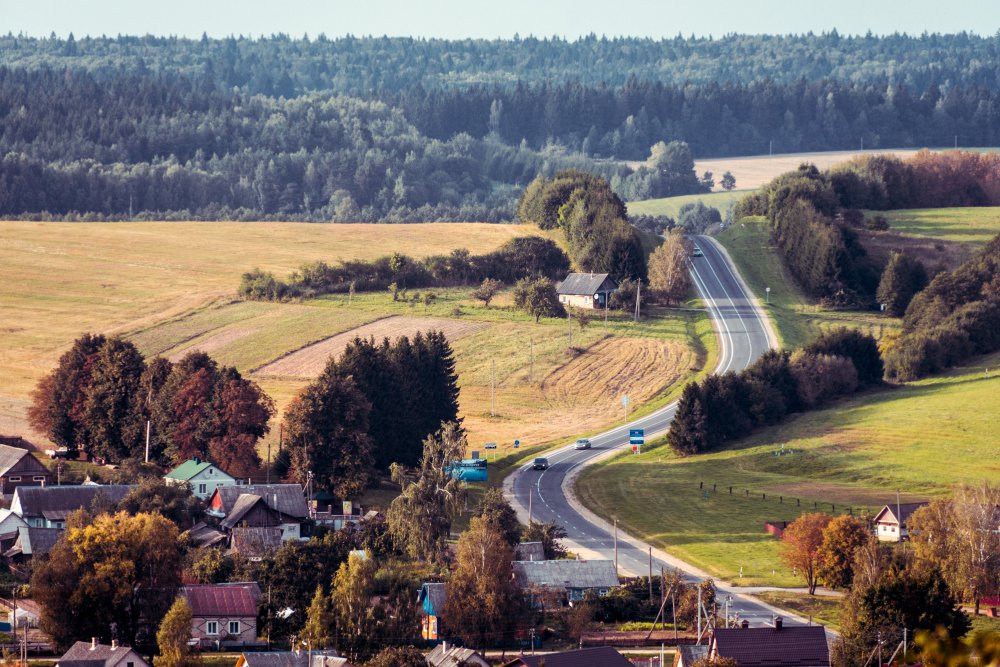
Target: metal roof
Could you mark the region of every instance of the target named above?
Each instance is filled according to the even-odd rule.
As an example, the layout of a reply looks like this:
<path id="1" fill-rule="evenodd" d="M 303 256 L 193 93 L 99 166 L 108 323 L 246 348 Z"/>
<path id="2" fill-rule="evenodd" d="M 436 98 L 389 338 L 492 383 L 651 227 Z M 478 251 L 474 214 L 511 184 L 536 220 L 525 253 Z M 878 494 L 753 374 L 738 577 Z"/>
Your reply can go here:
<path id="1" fill-rule="evenodd" d="M 346 658 L 340 657 L 336 650 L 320 650 L 302 651 L 276 651 L 246 652 L 242 654 L 241 659 L 237 664 L 243 667 L 339 667 L 351 665 Z M 309 663 L 310 654 L 312 658 L 312 666 Z"/>
<path id="2" fill-rule="evenodd" d="M 523 542 L 515 546 L 515 559 L 518 561 L 536 561 L 545 560 L 544 545 L 538 540 L 533 542 Z"/>
<path id="3" fill-rule="evenodd" d="M 929 502 L 917 502 L 913 503 L 905 503 L 885 505 L 881 511 L 874 518 L 875 523 L 880 523 L 887 514 L 889 518 L 887 523 L 903 523 L 918 509 L 927 505 Z M 901 517 L 896 517 L 897 509 Z"/>
<path id="4" fill-rule="evenodd" d="M 255 582 L 239 582 L 241 583 L 219 584 L 189 585 L 181 587 L 180 592 L 186 599 L 195 617 L 239 617 L 256 616 L 260 591 L 259 585 Z"/>
<path id="5" fill-rule="evenodd" d="M 97 496 L 102 495 L 114 504 L 120 502 L 134 486 L 130 485 L 75 485 L 69 486 L 29 487 L 21 486 L 15 490 L 11 508 L 22 517 L 44 517 L 54 520 L 63 520 L 70 512 L 83 508 L 89 508 Z"/>
<path id="6" fill-rule="evenodd" d="M 302 487 L 297 484 L 255 484 L 251 485 L 231 486 L 218 487 L 215 492 L 221 501 L 224 513 L 228 515 L 233 510 L 240 495 L 249 494 L 261 496 L 270 508 L 297 519 L 305 519 L 308 515 L 308 507 Z"/>
<path id="7" fill-rule="evenodd" d="M 423 584 L 418 594 L 418 602 L 427 613 L 438 616 L 443 615 L 447 597 L 447 584 L 443 583 L 429 582 Z"/>
<path id="8" fill-rule="evenodd" d="M 2 444 L 0 444 L 0 475 L 5 474 L 23 458 L 30 453 L 27 450 Z"/>
<path id="9" fill-rule="evenodd" d="M 201 548 L 212 546 L 222 541 L 226 538 L 225 534 L 208 525 L 204 522 L 198 522 L 198 523 L 186 532 L 186 533 L 195 546 Z"/>
<path id="10" fill-rule="evenodd" d="M 723 628 L 714 630 L 712 642 L 713 654 L 735 659 L 741 667 L 829 667 L 830 663 L 826 632 L 823 626 L 788 626 L 779 628 Z"/>
<path id="11" fill-rule="evenodd" d="M 165 475 L 164 477 L 183 481 L 188 481 L 200 473 L 209 468 L 214 466 L 220 474 L 233 479 L 233 478 L 209 461 L 205 461 L 198 458 L 193 458 L 184 462 Z"/>
<path id="12" fill-rule="evenodd" d="M 124 658 L 128 657 L 138 665 L 149 665 L 139 654 L 129 647 L 123 646 L 114 646 L 78 641 L 64 654 L 56 664 L 61 667 L 65 667 L 69 665 L 102 665 L 109 667 L 119 664 Z"/>
<path id="13" fill-rule="evenodd" d="M 567 295 L 592 295 L 602 292 L 610 292 L 617 288 L 617 283 L 606 273 L 571 273 L 557 286 L 557 293 Z"/>
<path id="14" fill-rule="evenodd" d="M 619 580 L 612 560 L 544 560 L 540 561 L 513 561 L 513 571 L 519 587 L 565 588 L 569 589 L 612 588 L 619 586 Z"/>
<path id="15" fill-rule="evenodd" d="M 520 666 L 533 667 L 593 667 L 633 667 L 631 662 L 612 647 L 594 647 L 557 653 L 550 653 L 542 655 L 524 655 L 504 664 L 504 667 L 516 667 Z"/>
<path id="16" fill-rule="evenodd" d="M 59 538 L 63 531 L 56 528 L 41 528 L 21 526 L 18 529 L 18 535 L 14 543 L 8 551 L 2 555 L 9 557 L 19 555 L 30 556 L 47 555 Z"/>
<path id="17" fill-rule="evenodd" d="M 248 558 L 258 558 L 266 556 L 277 550 L 281 545 L 281 527 L 234 527 L 231 533 L 231 549 Z"/>
<path id="18" fill-rule="evenodd" d="M 425 655 L 426 662 L 431 667 L 486 666 L 492 664 L 473 649 L 441 643 Z"/>

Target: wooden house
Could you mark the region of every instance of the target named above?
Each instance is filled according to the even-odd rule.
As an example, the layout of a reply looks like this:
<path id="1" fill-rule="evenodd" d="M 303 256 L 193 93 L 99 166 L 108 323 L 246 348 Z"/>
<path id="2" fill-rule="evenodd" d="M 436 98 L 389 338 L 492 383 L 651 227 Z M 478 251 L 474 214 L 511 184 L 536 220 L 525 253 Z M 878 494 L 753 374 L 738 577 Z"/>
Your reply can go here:
<path id="1" fill-rule="evenodd" d="M 86 484 L 84 485 L 35 487 L 27 486 L 18 487 L 15 491 L 10 509 L 24 520 L 29 526 L 39 528 L 64 528 L 66 519 L 73 512 L 80 509 L 90 509 L 96 505 L 108 504 L 114 505 L 120 502 L 134 486 L 130 485 L 106 485 Z"/>
<path id="2" fill-rule="evenodd" d="M 296 484 L 258 484 L 235 486 L 219 486 L 209 498 L 206 514 L 221 520 L 220 525 L 226 532 L 237 526 L 248 527 L 280 527 L 283 541 L 303 539 L 308 536 L 309 512 L 302 486 Z"/>
<path id="3" fill-rule="evenodd" d="M 541 655 L 523 655 L 502 664 L 504 667 L 632 667 L 632 663 L 614 648 L 610 647 L 593 647 Z"/>
<path id="4" fill-rule="evenodd" d="M 571 273 L 556 287 L 560 303 L 567 306 L 589 309 L 605 309 L 607 305 L 610 294 L 618 288 L 618 284 L 606 273 L 599 274 L 591 273 Z"/>
<path id="5" fill-rule="evenodd" d="M 780 617 L 775 620 L 775 627 L 749 628 L 716 628 L 710 641 L 708 654 L 710 658 L 720 657 L 734 659 L 740 667 L 771 667 L 778 665 L 785 667 L 831 667 L 826 631 L 823 626 L 800 626 L 784 627 Z"/>
<path id="6" fill-rule="evenodd" d="M 907 539 L 906 522 L 913 512 L 928 504 L 925 502 L 886 505 L 875 517 L 874 521 L 876 528 L 876 536 L 880 541 L 897 542 Z"/>
<path id="7" fill-rule="evenodd" d="M 23 486 L 32 486 L 36 487 L 45 486 L 51 482 L 52 472 L 30 451 L 0 443 L 0 494 L 12 494 L 16 488 Z"/>
<path id="8" fill-rule="evenodd" d="M 516 583 L 523 590 L 548 594 L 555 594 L 561 602 L 572 603 L 583 600 L 588 593 L 603 597 L 620 585 L 613 560 L 543 560 L 539 561 L 513 561 L 513 572 Z"/>
<path id="9" fill-rule="evenodd" d="M 446 642 L 442 642 L 432 649 L 425 657 L 428 667 L 492 667 L 492 663 L 473 649 L 455 646 Z"/>

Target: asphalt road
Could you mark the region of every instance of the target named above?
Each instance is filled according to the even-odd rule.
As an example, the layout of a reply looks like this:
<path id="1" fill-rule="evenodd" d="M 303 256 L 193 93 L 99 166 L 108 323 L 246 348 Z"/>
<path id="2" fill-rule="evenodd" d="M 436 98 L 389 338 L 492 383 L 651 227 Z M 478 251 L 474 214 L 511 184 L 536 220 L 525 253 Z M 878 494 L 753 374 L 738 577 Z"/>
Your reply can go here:
<path id="1" fill-rule="evenodd" d="M 608 525 L 580 507 L 571 497 L 569 476 L 574 476 L 583 467 L 629 446 L 629 430 L 643 428 L 647 439 L 666 432 L 676 410 L 676 403 L 671 403 L 653 413 L 622 426 L 589 438 L 594 446 L 591 450 L 575 450 L 571 441 L 567 446 L 547 454 L 551 466 L 545 471 L 533 471 L 528 463 L 512 475 L 505 486 L 506 493 L 522 517 L 526 517 L 530 504 L 531 520 L 538 522 L 553 522 L 565 527 L 572 547 L 589 558 L 614 559 L 615 538 Z M 692 258 L 691 272 L 696 288 L 707 305 L 715 324 L 720 343 L 720 353 L 717 372 L 736 371 L 746 367 L 772 346 L 764 315 L 755 307 L 752 295 L 747 294 L 731 265 L 714 240 L 700 235 L 696 241 L 703 251 L 704 257 Z M 718 584 L 720 607 L 732 595 L 728 613 L 750 621 L 753 626 L 771 624 L 775 610 Z M 649 545 L 618 532 L 618 561 L 621 574 L 646 575 L 649 567 Z M 663 565 L 668 571 L 677 566 L 693 581 L 703 574 L 695 568 L 665 554 L 659 559 L 654 548 L 653 571 L 657 574 Z M 786 623 L 795 623 L 786 614 Z"/>

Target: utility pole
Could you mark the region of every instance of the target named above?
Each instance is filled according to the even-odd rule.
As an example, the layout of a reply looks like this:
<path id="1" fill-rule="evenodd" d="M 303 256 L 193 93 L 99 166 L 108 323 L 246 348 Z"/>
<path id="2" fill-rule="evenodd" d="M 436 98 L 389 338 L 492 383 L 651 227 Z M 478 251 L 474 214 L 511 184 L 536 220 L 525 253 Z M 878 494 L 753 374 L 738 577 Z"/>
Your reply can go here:
<path id="1" fill-rule="evenodd" d="M 640 303 L 641 281 L 641 277 L 637 283 L 636 297 L 635 314 L 635 321 L 638 322 L 640 315 Z"/>
<path id="2" fill-rule="evenodd" d="M 528 527 L 532 526 L 532 507 L 533 491 L 531 486 L 529 484 L 529 492 L 528 515 Z"/>
<path id="3" fill-rule="evenodd" d="M 267 450 L 267 462 L 266 483 L 270 485 L 271 460 L 271 444 L 268 439 Z"/>
<path id="4" fill-rule="evenodd" d="M 649 571 L 648 581 L 649 597 L 651 603 L 652 601 L 653 590 L 652 575 L 652 560 L 651 547 L 648 547 L 649 553 Z"/>
<path id="5" fill-rule="evenodd" d="M 148 463 L 150 455 L 150 441 L 151 421 L 148 414 L 146 422 L 145 453 L 145 462 Z M 147 411 L 151 413 L 152 381 L 151 379 L 147 397 L 147 403 L 146 407 Z M 131 216 L 131 194 L 130 196 L 130 218 Z"/>
<path id="6" fill-rule="evenodd" d="M 604 316 L 605 332 L 608 333 L 608 320 L 609 298 L 608 293 L 604 293 L 604 304 L 605 306 L 604 311 Z"/>
<path id="7" fill-rule="evenodd" d="M 567 307 L 568 331 L 568 347 L 572 347 L 572 329 L 571 312 L 571 308 L 567 303 Z"/>
<path id="8" fill-rule="evenodd" d="M 282 451 L 283 445 L 283 422 L 279 423 L 279 455 Z"/>
<path id="9" fill-rule="evenodd" d="M 530 337 L 529 360 L 529 384 L 533 383 L 533 336 Z"/>
<path id="10" fill-rule="evenodd" d="M 491 361 L 491 416 L 495 417 L 495 359 Z"/>
<path id="11" fill-rule="evenodd" d="M 614 523 L 614 556 L 616 576 L 619 570 L 618 565 L 618 533 L 617 526 L 618 522 L 616 517 Z"/>

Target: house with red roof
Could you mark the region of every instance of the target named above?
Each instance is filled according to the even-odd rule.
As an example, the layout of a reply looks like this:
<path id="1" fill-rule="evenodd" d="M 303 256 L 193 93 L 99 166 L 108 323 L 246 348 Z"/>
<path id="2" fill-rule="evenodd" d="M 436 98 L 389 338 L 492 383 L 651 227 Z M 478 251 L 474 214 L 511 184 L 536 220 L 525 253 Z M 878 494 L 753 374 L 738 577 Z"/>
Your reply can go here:
<path id="1" fill-rule="evenodd" d="M 181 587 L 179 594 L 186 599 L 192 611 L 192 621 L 191 638 L 196 641 L 199 648 L 212 648 L 257 646 L 261 644 L 257 636 L 257 612 L 261 595 L 259 585 L 255 582 L 238 582 L 234 583 L 189 585 Z"/>

